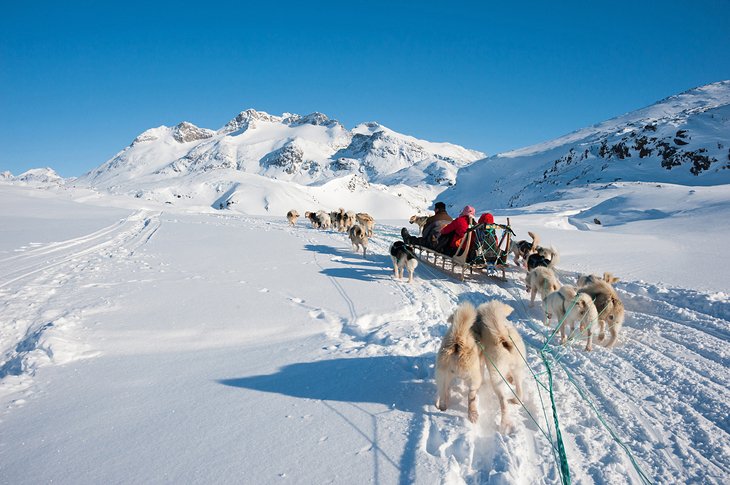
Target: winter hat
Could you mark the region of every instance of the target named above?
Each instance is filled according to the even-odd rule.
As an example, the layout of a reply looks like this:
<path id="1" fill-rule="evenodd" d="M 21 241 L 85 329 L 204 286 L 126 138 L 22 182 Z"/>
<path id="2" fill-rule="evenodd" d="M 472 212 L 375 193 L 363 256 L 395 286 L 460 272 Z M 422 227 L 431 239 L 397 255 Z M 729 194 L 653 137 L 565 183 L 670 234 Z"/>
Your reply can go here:
<path id="1" fill-rule="evenodd" d="M 467 215 L 473 217 L 475 214 L 475 209 L 471 206 L 468 205 L 464 207 L 460 215 L 463 216 Z"/>
<path id="2" fill-rule="evenodd" d="M 478 221 L 479 223 L 490 224 L 494 224 L 494 218 L 492 214 L 487 212 L 481 215 Z"/>
<path id="3" fill-rule="evenodd" d="M 439 202 L 441 201 L 434 203 L 434 210 L 445 210 L 446 208 L 446 206 L 444 202 Z"/>

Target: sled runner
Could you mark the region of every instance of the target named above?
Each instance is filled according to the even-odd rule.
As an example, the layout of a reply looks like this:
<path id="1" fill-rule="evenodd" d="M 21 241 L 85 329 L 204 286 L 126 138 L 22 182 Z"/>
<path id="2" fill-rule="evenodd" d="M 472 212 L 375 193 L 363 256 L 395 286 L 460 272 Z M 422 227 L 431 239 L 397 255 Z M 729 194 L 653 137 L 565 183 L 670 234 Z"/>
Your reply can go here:
<path id="1" fill-rule="evenodd" d="M 452 272 L 463 281 L 468 269 L 469 275 L 485 273 L 489 276 L 496 277 L 501 271 L 501 279 L 506 281 L 507 254 L 513 232 L 507 219 L 507 225 L 481 223 L 470 227 L 463 238 L 455 254 L 451 256 L 440 253 L 431 248 L 419 245 L 414 245 L 418 258 L 428 264 L 443 270 Z M 456 268 L 461 268 L 460 273 Z"/>

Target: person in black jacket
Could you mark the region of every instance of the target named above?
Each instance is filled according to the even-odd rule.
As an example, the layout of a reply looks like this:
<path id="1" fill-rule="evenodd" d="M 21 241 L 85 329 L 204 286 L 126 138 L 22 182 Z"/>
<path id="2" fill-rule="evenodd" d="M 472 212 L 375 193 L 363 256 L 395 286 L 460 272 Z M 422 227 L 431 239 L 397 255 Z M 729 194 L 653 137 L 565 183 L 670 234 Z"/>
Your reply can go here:
<path id="1" fill-rule="evenodd" d="M 415 244 L 438 250 L 439 244 L 439 238 L 441 234 L 441 230 L 453 220 L 451 216 L 447 213 L 445 204 L 442 202 L 436 202 L 434 206 L 435 214 L 427 219 L 423 231 L 422 236 L 418 237 L 410 235 L 406 227 L 402 228 L 401 233 L 403 239 L 406 244 Z"/>

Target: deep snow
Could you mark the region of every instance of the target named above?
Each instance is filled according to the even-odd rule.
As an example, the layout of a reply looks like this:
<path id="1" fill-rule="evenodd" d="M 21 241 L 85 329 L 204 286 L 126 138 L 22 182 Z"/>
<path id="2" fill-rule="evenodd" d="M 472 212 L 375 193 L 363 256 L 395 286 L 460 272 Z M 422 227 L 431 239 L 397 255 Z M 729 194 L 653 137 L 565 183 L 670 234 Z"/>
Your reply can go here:
<path id="1" fill-rule="evenodd" d="M 393 280 L 387 249 L 406 220 L 378 221 L 367 260 L 354 253 L 343 234 L 312 229 L 303 222 L 289 228 L 283 217 L 262 217 L 196 207 L 178 207 L 66 187 L 39 188 L 0 184 L 0 469 L 2 483 L 175 483 L 558 483 L 559 474 L 550 443 L 526 412 L 546 431 L 553 419 L 544 392 L 530 379 L 524 408 L 512 407 L 518 430 L 507 436 L 497 432 L 497 407 L 492 391 L 484 387 L 479 395 L 480 422 L 469 424 L 461 400 L 445 413 L 434 409 L 433 362 L 448 316 L 459 301 L 503 300 L 516 308 L 511 318 L 527 342 L 529 366 L 544 383 L 544 369 L 536 352 L 548 335 L 539 306 L 530 309 L 519 269 L 510 270 L 506 284 L 480 277 L 463 283 L 422 264 L 412 285 Z M 530 229 L 561 251 L 560 279 L 568 284 L 580 273 L 611 271 L 623 279 L 616 286 L 629 312 L 618 348 L 583 353 L 581 343 L 552 349 L 653 483 L 726 483 L 730 474 L 728 355 L 730 308 L 723 243 L 728 237 L 729 186 L 695 187 L 628 183 L 571 190 L 563 200 L 495 213 L 499 222 L 509 218 L 520 238 Z M 642 483 L 626 452 L 612 437 L 560 368 L 555 371 L 556 405 L 574 483 Z"/>

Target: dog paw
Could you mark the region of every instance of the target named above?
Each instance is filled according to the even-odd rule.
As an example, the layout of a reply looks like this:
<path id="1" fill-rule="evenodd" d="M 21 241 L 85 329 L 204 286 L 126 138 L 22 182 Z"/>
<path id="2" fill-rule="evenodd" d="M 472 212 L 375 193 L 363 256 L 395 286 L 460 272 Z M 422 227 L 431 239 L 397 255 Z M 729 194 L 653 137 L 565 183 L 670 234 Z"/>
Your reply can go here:
<path id="1" fill-rule="evenodd" d="M 470 422 L 475 423 L 478 421 L 478 412 L 475 410 L 470 410 L 468 413 L 468 418 Z"/>
<path id="2" fill-rule="evenodd" d="M 500 426 L 500 432 L 503 434 L 511 434 L 515 431 L 515 427 L 513 423 L 512 422 L 507 420 L 503 420 Z"/>
<path id="3" fill-rule="evenodd" d="M 597 338 L 599 339 L 597 340 L 604 340 L 605 336 L 605 334 L 604 333 L 600 333 Z"/>
<path id="4" fill-rule="evenodd" d="M 592 345 L 588 345 L 585 347 L 585 351 L 592 351 L 593 347 L 592 349 Z"/>

